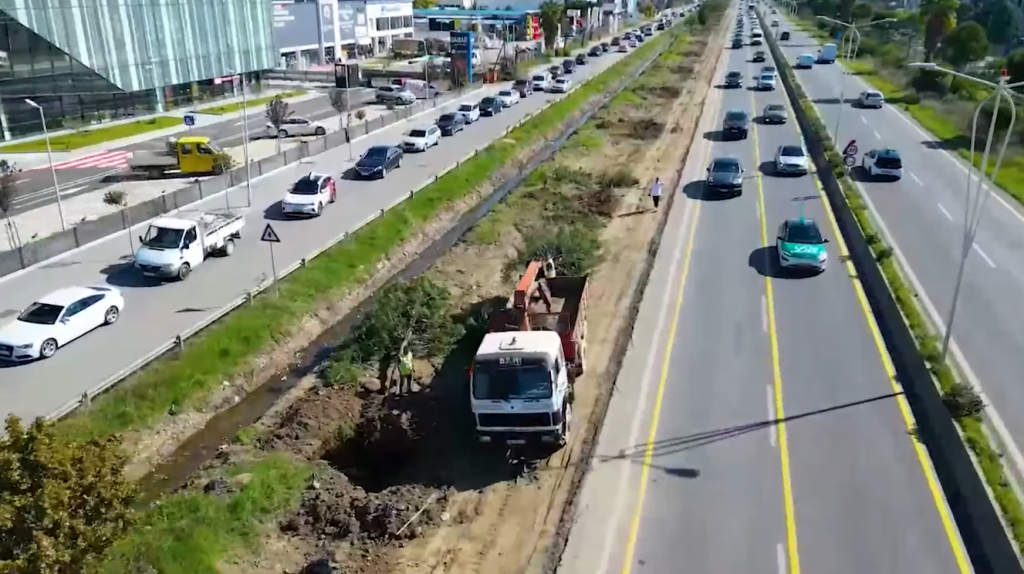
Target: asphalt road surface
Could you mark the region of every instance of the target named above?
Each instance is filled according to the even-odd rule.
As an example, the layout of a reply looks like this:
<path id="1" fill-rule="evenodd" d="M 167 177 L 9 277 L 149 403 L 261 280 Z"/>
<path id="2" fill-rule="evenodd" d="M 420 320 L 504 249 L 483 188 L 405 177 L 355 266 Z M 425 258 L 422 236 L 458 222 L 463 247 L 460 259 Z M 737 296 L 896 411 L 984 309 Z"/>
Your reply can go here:
<path id="1" fill-rule="evenodd" d="M 873 149 L 889 147 L 898 150 L 903 160 L 904 178 L 897 182 L 870 182 L 858 168 L 853 173 L 892 240 L 896 251 L 912 274 L 916 290 L 936 324 L 944 325 L 950 308 L 961 251 L 966 203 L 967 164 L 933 145 L 936 138 L 919 127 L 895 107 L 887 105 L 881 109 L 858 109 L 851 104 L 861 91 L 872 88 L 855 75 L 846 76 L 838 141 L 856 140 L 861 154 Z M 954 325 L 953 357 L 966 367 L 970 379 L 987 394 L 987 414 L 993 419 L 1003 442 L 1007 445 L 1007 461 L 1020 473 L 1024 464 L 1018 445 L 1024 442 L 1024 418 L 1016 415 L 1024 409 L 1024 386 L 1019 383 L 1024 366 L 1024 308 L 1020 303 L 1024 288 L 1024 212 L 1015 201 L 996 189 L 985 206 L 976 244 L 969 257 Z M 838 88 L 844 81 L 841 67 L 837 64 L 796 71 L 797 78 L 817 107 L 830 133 L 834 133 L 840 109 Z M 781 45 L 792 62 L 801 53 L 817 53 L 818 41 L 790 26 L 792 40 Z"/>
<path id="2" fill-rule="evenodd" d="M 56 172 L 63 199 L 109 186 L 111 184 L 103 181 L 103 177 L 124 171 L 124 154 L 128 152 L 145 151 L 159 151 L 164 149 L 166 137 L 159 137 L 92 154 L 80 160 L 57 161 L 58 168 Z M 53 173 L 46 165 L 41 168 L 22 172 L 17 179 L 17 193 L 12 214 L 39 208 L 55 201 L 53 182 Z M 240 146 L 243 140 L 242 119 L 237 117 L 195 128 L 190 133 L 182 131 L 181 135 L 207 136 L 216 141 L 223 147 Z M 295 117 L 302 117 L 316 121 L 322 121 L 339 115 L 331 106 L 327 94 L 318 97 L 290 104 L 290 109 Z M 247 115 L 247 128 L 251 139 L 264 138 L 266 121 L 262 113 Z"/>
<path id="3" fill-rule="evenodd" d="M 63 349 L 49 360 L 3 368 L 0 378 L 0 404 L 5 417 L 9 412 L 24 417 L 43 416 L 111 377 L 273 275 L 267 247 L 258 240 L 263 227 L 270 220 L 283 242 L 274 248 L 277 268 L 282 270 L 348 230 L 471 152 L 501 136 L 505 130 L 560 95 L 535 94 L 495 117 L 484 118 L 426 153 L 406 155 L 402 168 L 391 172 L 384 181 L 340 181 L 337 203 L 328 207 L 320 219 L 278 222 L 280 200 L 299 172 L 318 171 L 339 176 L 351 166 L 348 147 L 340 147 L 314 158 L 315 164 L 290 166 L 253 184 L 253 208 L 247 211 L 244 235 L 231 258 L 211 258 L 184 282 L 161 284 L 143 279 L 126 261 L 130 246 L 125 236 L 112 237 L 37 269 L 0 281 L 0 318 L 7 320 L 44 294 L 65 286 L 108 283 L 122 288 L 127 308 L 115 326 L 94 331 Z M 352 154 L 356 157 L 372 145 L 395 144 L 411 124 L 399 123 L 354 142 Z M 226 204 L 245 205 L 245 188 L 196 204 L 195 209 L 222 209 Z M 621 54 L 611 53 L 578 69 L 573 81 L 580 82 L 621 59 Z M 411 123 L 434 121 L 440 110 L 414 118 Z M 492 93 L 505 87 L 504 83 L 487 87 Z M 455 101 L 448 108 L 453 109 L 461 102 Z M 137 228 L 133 235 L 145 232 Z"/>
<path id="4" fill-rule="evenodd" d="M 684 175 L 686 182 L 667 227 L 682 230 L 663 241 L 657 264 L 667 280 L 645 293 L 648 323 L 637 325 L 636 334 L 661 333 L 650 340 L 633 341 L 647 359 L 626 362 L 634 369 L 621 372 L 615 400 L 649 386 L 640 402 L 639 440 L 624 449 L 597 447 L 632 462 L 631 479 L 620 492 L 621 510 L 600 510 L 617 500 L 614 491 L 586 492 L 576 524 L 598 523 L 573 533 L 560 571 L 570 574 L 650 573 L 669 574 L 682 570 L 710 574 L 766 573 L 770 574 L 896 572 L 922 574 L 967 574 L 971 570 L 924 453 L 910 438 L 886 355 L 855 281 L 813 175 L 785 178 L 773 176 L 770 163 L 778 146 L 802 141 L 795 125 L 754 125 L 749 140 L 720 142 L 717 133 L 726 110 L 742 109 L 759 117 L 766 104 L 786 102 L 784 91 L 718 90 L 714 120 L 704 122 L 705 140 L 692 148 Z M 802 207 L 805 216 L 817 221 L 830 242 L 830 268 L 817 277 L 795 278 L 778 272 L 773 260 L 775 229 L 782 220 L 799 215 Z M 700 180 L 711 157 L 737 156 L 748 170 L 742 197 L 709 201 Z M 749 63 L 753 48 L 728 50 L 715 83 L 730 70 L 742 71 L 748 81 L 762 64 Z M 602 442 L 626 435 L 624 419 L 606 421 Z M 615 484 L 599 475 L 586 489 Z M 669 344 L 667 357 L 657 356 Z"/>

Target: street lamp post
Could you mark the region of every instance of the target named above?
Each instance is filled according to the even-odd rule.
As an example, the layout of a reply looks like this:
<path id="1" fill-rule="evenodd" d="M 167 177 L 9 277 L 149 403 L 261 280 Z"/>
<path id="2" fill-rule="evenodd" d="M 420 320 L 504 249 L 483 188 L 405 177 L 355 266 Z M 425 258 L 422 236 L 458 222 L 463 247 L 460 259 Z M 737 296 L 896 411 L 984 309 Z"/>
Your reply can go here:
<path id="1" fill-rule="evenodd" d="M 858 25 L 852 23 L 847 23 L 824 16 L 817 16 L 818 19 L 842 26 L 851 31 L 853 35 L 848 42 L 845 33 L 841 43 L 848 47 L 844 57 L 848 62 L 856 57 L 861 37 Z M 843 68 L 839 91 L 839 110 L 837 114 L 836 124 L 834 132 L 834 143 L 839 146 L 839 132 L 844 104 L 844 94 L 847 71 Z M 886 18 L 864 24 L 860 27 L 865 28 L 869 26 L 896 20 L 892 18 Z"/>
<path id="2" fill-rule="evenodd" d="M 974 162 L 978 121 L 981 111 L 988 102 L 994 99 L 994 107 L 987 134 L 981 161 L 984 170 L 988 167 L 999 112 L 1004 98 L 1012 100 L 1013 96 L 1020 96 L 1012 89 L 1024 85 L 1024 81 L 1011 84 L 1005 69 L 996 83 L 941 67 L 933 63 L 910 63 L 908 67 L 945 73 L 990 87 L 994 92 L 979 103 L 973 115 L 970 154 L 965 201 L 963 239 L 953 295 L 948 314 L 941 349 L 941 360 L 945 360 L 947 355 L 967 261 L 974 246 L 984 208 L 992 189 L 984 184 L 984 171 L 979 171 L 975 166 Z M 1010 121 L 999 149 L 990 177 L 993 183 L 996 179 L 1016 121 L 1016 110 L 1014 105 L 1010 105 Z"/>
<path id="3" fill-rule="evenodd" d="M 251 177 L 251 168 L 248 151 L 249 136 L 248 129 L 247 85 L 246 79 L 244 73 L 239 73 L 238 76 L 241 84 L 242 98 L 242 107 L 243 113 L 241 118 L 243 137 L 243 160 L 245 164 L 246 174 L 247 207 L 252 207 L 253 200 L 252 196 Z"/>
<path id="4" fill-rule="evenodd" d="M 48 160 L 51 170 L 59 217 L 61 225 L 62 231 L 66 231 L 67 228 L 63 210 L 61 196 L 57 174 L 52 156 L 52 152 L 49 134 L 45 119 L 45 114 L 43 108 L 38 104 L 32 100 L 27 98 L 23 100 L 32 107 L 38 109 L 43 129 L 46 146 Z"/>

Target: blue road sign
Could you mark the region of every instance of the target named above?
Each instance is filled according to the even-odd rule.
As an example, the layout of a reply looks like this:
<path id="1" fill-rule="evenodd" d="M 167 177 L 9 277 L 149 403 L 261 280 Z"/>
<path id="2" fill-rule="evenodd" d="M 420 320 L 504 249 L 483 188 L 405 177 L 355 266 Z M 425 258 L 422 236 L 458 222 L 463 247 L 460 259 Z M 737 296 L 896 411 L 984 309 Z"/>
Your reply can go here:
<path id="1" fill-rule="evenodd" d="M 195 125 L 195 116 L 191 114 L 187 114 L 183 116 L 184 124 L 186 126 L 191 127 Z"/>

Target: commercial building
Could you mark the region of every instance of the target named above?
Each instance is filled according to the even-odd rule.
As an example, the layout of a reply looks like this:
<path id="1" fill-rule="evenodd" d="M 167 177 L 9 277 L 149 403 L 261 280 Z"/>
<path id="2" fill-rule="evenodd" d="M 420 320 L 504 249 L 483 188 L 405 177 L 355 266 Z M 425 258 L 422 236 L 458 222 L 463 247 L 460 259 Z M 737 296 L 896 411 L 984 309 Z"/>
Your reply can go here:
<path id="1" fill-rule="evenodd" d="M 540 40 L 542 36 L 539 19 L 539 10 L 494 10 L 439 7 L 427 9 L 418 9 L 414 11 L 414 29 L 417 37 L 446 37 L 452 31 L 477 31 L 477 41 L 486 44 L 500 45 L 503 38 L 518 42 L 526 42 Z"/>
<path id="2" fill-rule="evenodd" d="M 235 90 L 237 75 L 272 69 L 278 60 L 272 44 L 271 4 L 262 0 L 0 0 L 0 97 L 0 121 L 5 139 L 40 132 L 39 110 L 24 101 L 30 99 L 42 107 L 50 127 L 163 110 L 171 104 L 180 104 Z"/>
<path id="3" fill-rule="evenodd" d="M 389 53 L 395 39 L 413 37 L 413 8 L 411 0 L 274 0 L 273 5 L 273 31 L 274 45 L 282 66 L 297 68 L 309 68 L 352 59 L 385 55 Z"/>

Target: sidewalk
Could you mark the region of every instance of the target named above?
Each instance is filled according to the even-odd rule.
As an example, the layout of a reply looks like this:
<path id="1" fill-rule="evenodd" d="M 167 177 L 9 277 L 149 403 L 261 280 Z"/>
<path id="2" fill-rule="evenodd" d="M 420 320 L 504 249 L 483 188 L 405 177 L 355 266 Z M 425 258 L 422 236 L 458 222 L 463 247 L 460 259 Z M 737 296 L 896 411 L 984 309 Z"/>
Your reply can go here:
<path id="1" fill-rule="evenodd" d="M 53 163 L 73 160 L 81 157 L 106 151 L 114 147 L 120 147 L 150 140 L 164 138 L 183 132 L 188 129 L 184 124 L 184 116 L 192 113 L 195 117 L 195 126 L 200 127 L 231 120 L 237 120 L 243 116 L 250 116 L 264 113 L 264 106 L 251 106 L 247 109 L 218 115 L 202 113 L 204 109 L 240 103 L 242 96 L 205 103 L 197 107 L 182 107 L 160 114 L 154 114 L 101 123 L 84 127 L 81 131 L 88 131 L 140 121 L 155 117 L 182 118 L 181 124 L 174 127 L 151 131 L 136 135 L 81 148 L 68 152 L 53 151 Z M 45 152 L 39 153 L 32 152 L 26 153 L 4 152 L 0 149 L 19 170 L 24 170 L 48 166 L 49 160 Z M 247 95 L 248 99 L 271 97 L 291 90 L 279 87 L 261 90 L 258 94 Z M 303 95 L 286 99 L 290 104 L 313 99 L 323 94 L 319 92 L 310 92 Z M 6 143 L 41 140 L 43 136 L 39 135 L 7 142 L 0 142 L 0 146 Z M 70 133 L 74 130 L 61 130 L 49 132 L 50 138 Z"/>

